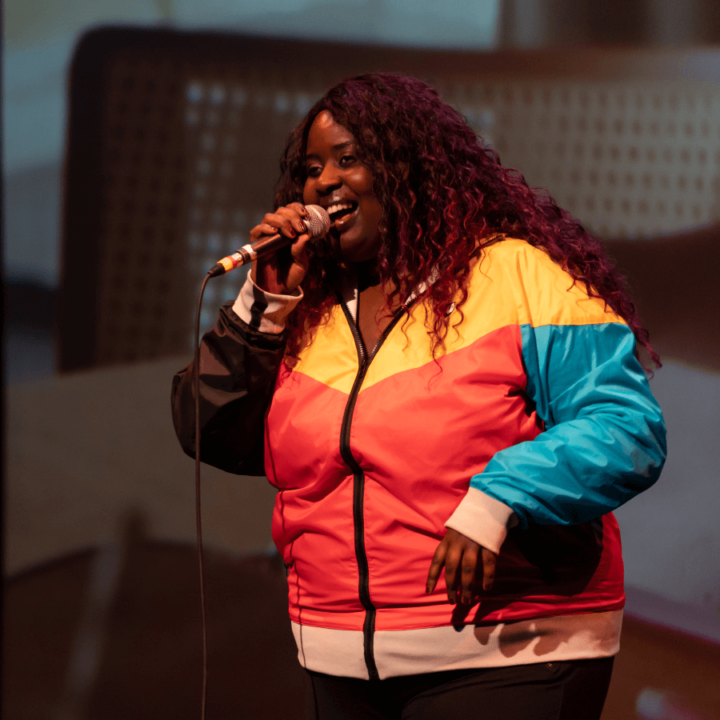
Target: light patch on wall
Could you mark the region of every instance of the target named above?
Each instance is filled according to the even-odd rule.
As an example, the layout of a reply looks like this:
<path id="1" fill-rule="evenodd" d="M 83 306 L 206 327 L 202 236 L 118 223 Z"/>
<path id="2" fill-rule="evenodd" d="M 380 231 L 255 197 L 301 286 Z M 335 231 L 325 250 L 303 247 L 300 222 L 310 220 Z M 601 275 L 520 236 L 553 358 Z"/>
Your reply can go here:
<path id="1" fill-rule="evenodd" d="M 140 0 L 7 0 L 4 4 L 5 37 L 6 47 L 12 49 L 41 43 L 51 38 L 64 35 L 74 35 L 90 25 L 105 23 L 126 23 L 130 22 L 153 23 L 166 18 L 162 14 L 164 5 L 166 9 L 171 6 L 172 0 L 158 0 L 151 2 Z"/>
<path id="2" fill-rule="evenodd" d="M 27 48 L 6 51 L 3 66 L 3 83 L 4 87 L 3 120 L 4 129 L 3 158 L 5 173 L 9 175 L 26 168 L 60 161 L 65 129 L 67 71 L 75 40 L 74 35 L 59 36 Z"/>
<path id="3" fill-rule="evenodd" d="M 204 26 L 230 22 L 237 22 L 256 15 L 266 13 L 275 13 L 290 14 L 307 9 L 311 5 L 315 4 L 314 0 L 244 0 L 240 3 L 236 0 L 205 0 L 201 3 L 196 0 L 172 0 L 174 18 L 183 24 L 194 24 Z M 351 0 L 347 4 L 364 5 L 366 0 Z"/>
<path id="4" fill-rule="evenodd" d="M 221 18 L 226 22 L 238 22 L 236 30 L 269 35 L 366 43 L 380 43 L 424 47 L 469 48 L 490 48 L 496 43 L 499 0 L 447 0 L 441 5 L 431 0 L 323 0 L 251 0 L 240 5 L 228 0 L 212 0 L 201 8 L 192 0 L 174 0 L 174 21 L 182 26 L 215 27 Z"/>

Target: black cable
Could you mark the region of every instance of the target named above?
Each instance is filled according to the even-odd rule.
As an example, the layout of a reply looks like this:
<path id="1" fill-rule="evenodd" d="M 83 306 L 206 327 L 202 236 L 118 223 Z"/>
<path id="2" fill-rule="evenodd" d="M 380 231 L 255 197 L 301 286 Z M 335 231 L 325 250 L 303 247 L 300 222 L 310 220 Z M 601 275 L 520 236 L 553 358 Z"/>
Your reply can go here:
<path id="1" fill-rule="evenodd" d="M 202 633 L 202 649 L 203 653 L 202 670 L 201 720 L 205 720 L 207 689 L 207 635 L 205 597 L 204 568 L 201 515 L 200 454 L 200 412 L 199 392 L 200 388 L 199 377 L 200 355 L 200 319 L 203 296 L 207 282 L 212 276 L 209 271 L 201 285 L 196 313 L 194 341 L 195 340 L 193 377 L 195 412 L 195 487 L 196 509 L 196 524 L 201 607 Z"/>

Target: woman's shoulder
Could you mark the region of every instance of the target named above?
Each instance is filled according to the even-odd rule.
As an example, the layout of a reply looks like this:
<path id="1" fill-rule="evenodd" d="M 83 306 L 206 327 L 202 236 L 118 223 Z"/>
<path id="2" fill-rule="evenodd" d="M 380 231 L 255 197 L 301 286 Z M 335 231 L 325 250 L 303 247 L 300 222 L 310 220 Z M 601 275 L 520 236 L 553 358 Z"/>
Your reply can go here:
<path id="1" fill-rule="evenodd" d="M 482 283 L 490 280 L 496 282 L 507 292 L 511 292 L 519 307 L 523 307 L 533 318 L 534 323 L 570 322 L 582 324 L 596 322 L 623 322 L 606 305 L 602 299 L 589 292 L 584 283 L 577 280 L 558 263 L 554 261 L 544 249 L 533 246 L 525 240 L 506 236 L 499 236 L 484 248 L 479 262 L 475 282 Z"/>
<path id="2" fill-rule="evenodd" d="M 549 254 L 542 248 L 533 246 L 525 239 L 502 235 L 494 235 L 482 248 L 482 258 L 502 266 L 510 266 L 522 271 L 525 267 L 538 266 L 553 273 L 559 271 L 564 272 L 560 266 L 550 258 Z"/>
<path id="3" fill-rule="evenodd" d="M 475 268 L 475 282 L 486 282 L 490 279 L 502 282 L 506 286 L 515 286 L 519 289 L 524 288 L 523 293 L 527 292 L 526 284 L 544 286 L 550 283 L 554 286 L 559 279 L 563 285 L 568 277 L 573 281 L 564 269 L 552 259 L 544 249 L 535 247 L 523 239 L 500 235 L 496 235 L 484 244 Z"/>

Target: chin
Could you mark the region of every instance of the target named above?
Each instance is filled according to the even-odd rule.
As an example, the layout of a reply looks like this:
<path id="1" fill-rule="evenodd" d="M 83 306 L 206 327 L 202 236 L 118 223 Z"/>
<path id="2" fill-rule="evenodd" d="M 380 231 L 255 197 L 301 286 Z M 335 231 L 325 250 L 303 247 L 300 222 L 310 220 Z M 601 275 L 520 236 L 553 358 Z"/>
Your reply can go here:
<path id="1" fill-rule="evenodd" d="M 356 264 L 365 262 L 371 260 L 375 257 L 376 254 L 364 252 L 361 250 L 344 250 L 340 249 L 337 254 L 338 258 L 343 262 Z"/>
<path id="2" fill-rule="evenodd" d="M 378 256 L 379 246 L 364 242 L 354 242 L 350 240 L 343 241 L 333 238 L 333 246 L 337 257 L 340 261 L 352 263 L 359 263 L 371 260 Z"/>

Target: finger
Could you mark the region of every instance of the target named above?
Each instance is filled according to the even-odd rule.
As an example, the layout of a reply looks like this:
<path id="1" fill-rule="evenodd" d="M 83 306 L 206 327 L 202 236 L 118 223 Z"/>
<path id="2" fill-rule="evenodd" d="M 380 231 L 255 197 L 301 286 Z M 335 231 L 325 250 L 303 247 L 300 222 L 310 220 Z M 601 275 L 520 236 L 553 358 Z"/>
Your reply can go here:
<path id="1" fill-rule="evenodd" d="M 312 235 L 304 231 L 303 233 L 298 235 L 297 238 L 293 243 L 291 247 L 293 248 L 293 254 L 295 254 L 295 250 L 300 251 L 304 248 L 308 241 L 312 239 Z"/>
<path id="2" fill-rule="evenodd" d="M 249 234 L 252 242 L 256 242 L 262 238 L 269 236 L 273 236 L 277 234 L 282 234 L 294 240 L 297 236 L 296 231 L 290 226 L 290 231 L 283 232 L 282 227 L 279 227 L 280 223 L 276 224 L 263 222 L 251 229 Z"/>
<path id="3" fill-rule="evenodd" d="M 445 575 L 448 599 L 451 604 L 457 603 L 457 587 L 460 577 L 458 571 L 460 567 L 462 560 L 463 551 L 461 546 L 451 545 L 446 554 L 445 563 Z"/>
<path id="4" fill-rule="evenodd" d="M 307 252 L 307 244 L 314 238 L 309 234 L 303 234 L 290 246 L 290 251 L 293 262 L 301 267 L 302 267 L 306 272 L 309 266 L 309 258 Z"/>
<path id="5" fill-rule="evenodd" d="M 473 594 L 472 591 L 472 586 L 474 582 L 477 565 L 478 551 L 476 547 L 471 546 L 466 548 L 462 556 L 460 584 L 461 586 L 461 602 L 466 605 L 471 604 Z"/>
<path id="6" fill-rule="evenodd" d="M 295 203 L 290 203 L 287 207 L 291 208 L 303 217 L 305 218 L 309 217 L 309 213 L 304 205 L 298 202 L 293 202 Z"/>
<path id="7" fill-rule="evenodd" d="M 497 558 L 495 553 L 485 548 L 482 548 L 483 580 L 482 584 L 483 590 L 487 592 L 492 588 L 495 579 Z"/>
<path id="8" fill-rule="evenodd" d="M 290 224 L 293 229 L 299 234 L 306 232 L 306 227 L 303 216 L 295 206 L 288 206 L 286 207 L 281 207 L 276 210 L 275 214 L 281 217 Z M 302 209 L 302 206 L 298 206 Z"/>
<path id="9" fill-rule="evenodd" d="M 445 561 L 446 550 L 444 541 L 442 541 L 436 549 L 430 565 L 426 586 L 426 591 L 429 595 L 435 588 Z"/>
<path id="10" fill-rule="evenodd" d="M 269 213 L 264 216 L 262 222 L 251 231 L 251 236 L 258 237 L 261 235 L 273 235 L 279 233 L 294 239 L 300 233 L 305 232 L 305 228 L 304 223 L 299 230 L 296 230 L 292 223 L 291 218 L 284 215 L 279 212 L 274 213 Z M 299 220 L 297 214 L 292 215 Z"/>
<path id="11" fill-rule="evenodd" d="M 276 226 L 268 223 L 262 223 L 259 227 L 262 233 L 266 235 L 274 235 L 279 232 L 287 236 L 297 237 L 297 231 L 288 223 L 278 223 Z"/>

